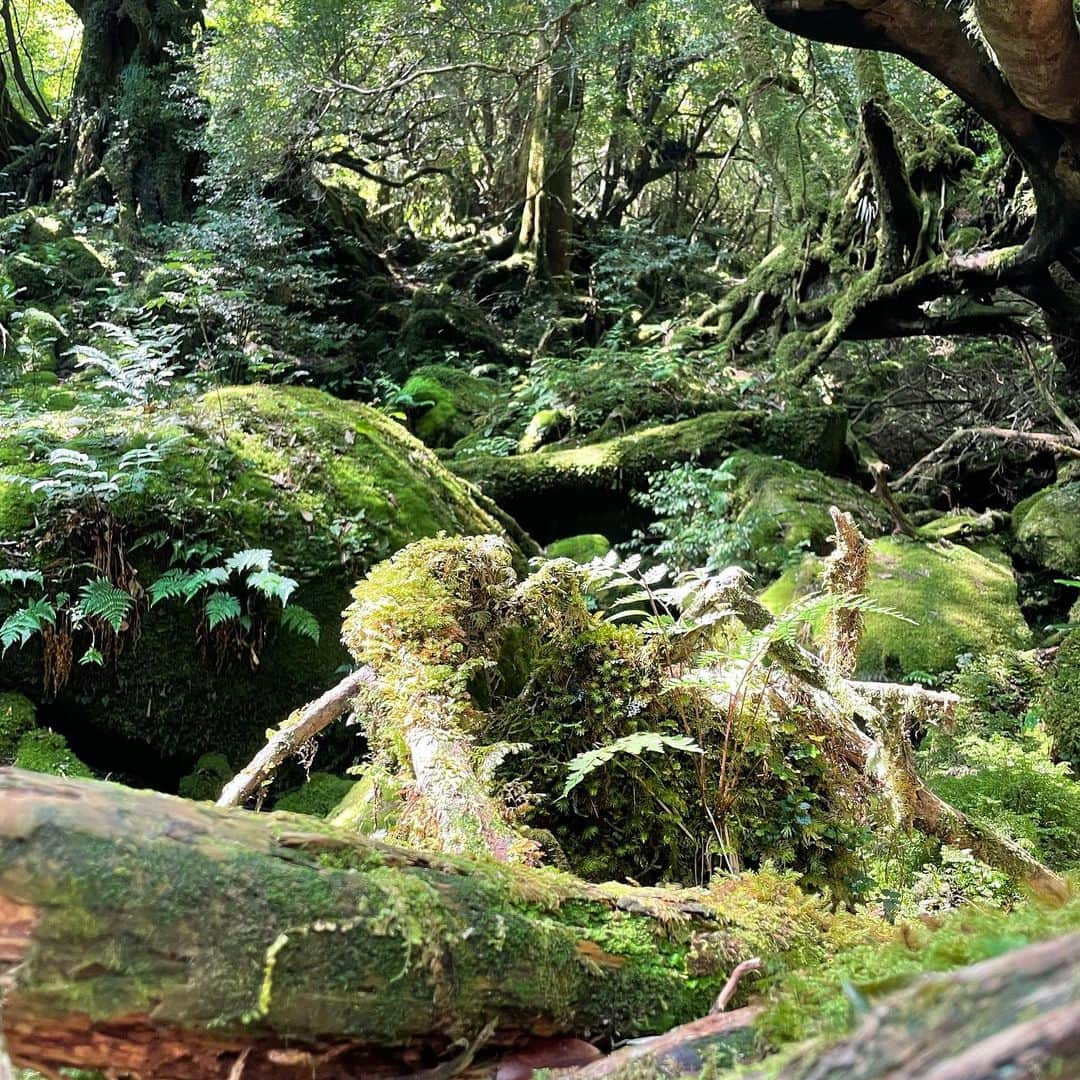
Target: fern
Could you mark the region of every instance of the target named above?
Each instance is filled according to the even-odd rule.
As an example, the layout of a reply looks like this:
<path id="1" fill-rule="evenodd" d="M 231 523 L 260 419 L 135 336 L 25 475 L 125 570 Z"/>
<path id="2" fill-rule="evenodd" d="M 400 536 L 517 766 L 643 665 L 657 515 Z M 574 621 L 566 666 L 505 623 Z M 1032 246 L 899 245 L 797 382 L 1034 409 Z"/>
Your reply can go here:
<path id="1" fill-rule="evenodd" d="M 272 556 L 272 552 L 267 549 L 246 549 L 235 553 L 224 563 L 225 567 L 229 572 L 243 573 L 249 571 L 269 571 Z"/>
<path id="2" fill-rule="evenodd" d="M 173 599 L 181 597 L 189 600 L 191 583 L 195 573 L 178 567 L 164 572 L 161 576 L 149 585 L 148 590 L 151 608 L 163 600 Z"/>
<path id="3" fill-rule="evenodd" d="M 78 662 L 80 666 L 96 665 L 97 666 L 104 666 L 105 659 L 103 653 L 95 647 L 91 646 L 83 653 Z"/>
<path id="4" fill-rule="evenodd" d="M 287 604 L 289 598 L 297 586 L 297 582 L 293 579 L 278 574 L 269 570 L 260 570 L 250 574 L 247 578 L 248 587 L 258 592 L 268 599 L 278 599 L 284 608 Z"/>
<path id="5" fill-rule="evenodd" d="M 80 622 L 86 618 L 96 617 L 104 620 L 118 634 L 123 627 L 128 614 L 134 605 L 134 597 L 105 578 L 99 578 L 85 583 L 80 590 L 75 621 Z"/>
<path id="6" fill-rule="evenodd" d="M 210 630 L 212 630 L 225 623 L 232 620 L 237 620 L 241 617 L 242 609 L 239 600 L 235 597 L 227 593 L 216 591 L 208 596 L 205 605 L 205 612 Z"/>
<path id="7" fill-rule="evenodd" d="M 320 627 L 316 618 L 306 609 L 298 605 L 293 605 L 283 608 L 281 616 L 281 624 L 283 628 L 299 636 L 307 638 L 318 645 L 320 638 Z"/>
<path id="8" fill-rule="evenodd" d="M 639 756 L 644 752 L 663 753 L 667 749 L 699 754 L 705 753 L 692 738 L 685 736 L 670 736 L 655 732 L 636 732 L 604 746 L 577 755 L 569 764 L 567 776 L 561 797 L 564 798 L 590 774 L 607 763 L 618 754 L 623 753 Z"/>
<path id="9" fill-rule="evenodd" d="M 20 647 L 26 644 L 35 634 L 39 633 L 47 626 L 55 625 L 57 613 L 52 603 L 45 598 L 39 598 L 8 616 L 0 627 L 0 645 L 2 649 L 1 655 L 5 654 L 12 645 L 17 643 Z"/>
<path id="10" fill-rule="evenodd" d="M 13 569 L 0 570 L 0 586 L 23 586 L 34 584 L 40 587 L 44 587 L 44 581 L 42 573 L 36 570 Z"/>

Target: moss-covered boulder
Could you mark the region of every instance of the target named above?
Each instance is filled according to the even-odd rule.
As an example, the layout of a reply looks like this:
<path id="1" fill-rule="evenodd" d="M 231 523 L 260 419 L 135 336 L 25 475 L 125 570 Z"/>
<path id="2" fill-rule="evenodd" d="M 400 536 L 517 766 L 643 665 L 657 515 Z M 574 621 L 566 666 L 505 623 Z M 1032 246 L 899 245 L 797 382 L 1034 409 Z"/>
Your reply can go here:
<path id="1" fill-rule="evenodd" d="M 174 784 L 204 752 L 217 751 L 233 762 L 245 762 L 272 725 L 336 681 L 335 671 L 347 658 L 337 639 L 349 586 L 368 566 L 415 539 L 440 533 L 506 535 L 503 528 L 417 439 L 375 409 L 309 389 L 249 386 L 219 390 L 153 414 L 138 412 L 44 414 L 8 428 L 0 439 L 0 539 L 45 573 L 47 595 L 78 594 L 105 538 L 111 544 L 109 573 L 139 598 L 126 629 L 102 665 L 69 663 L 54 711 L 65 735 L 78 731 L 77 749 L 122 775 Z M 299 582 L 288 603 L 311 611 L 319 627 L 317 636 L 293 633 L 271 614 L 257 626 L 248 649 L 222 651 L 208 630 L 204 603 L 176 599 L 149 606 L 147 592 L 168 569 L 220 566 L 231 552 L 270 549 L 274 567 Z M 49 464 L 49 450 L 59 447 L 81 452 L 94 468 L 114 478 L 122 454 L 140 448 L 149 456 L 105 501 L 105 513 Z M 10 649 L 0 670 L 0 686 L 42 700 L 47 696 L 40 636 L 21 650 Z M 32 593 L 0 589 L 0 618 L 14 610 Z M 259 615 L 259 597 L 241 596 L 252 614 Z M 27 482 L 45 480 L 48 490 L 33 491 Z"/>
<path id="2" fill-rule="evenodd" d="M 629 493 L 644 487 L 649 475 L 685 461 L 705 466 L 716 465 L 739 448 L 781 455 L 804 466 L 844 474 L 850 464 L 846 440 L 847 420 L 842 408 L 818 407 L 789 413 L 735 410 L 712 412 L 687 420 L 642 428 L 609 440 L 570 449 L 554 449 L 507 457 L 476 455 L 458 457 L 449 464 L 456 472 L 472 481 L 543 543 L 586 531 L 603 533 L 617 542 L 646 521 L 647 516 L 635 509 Z"/>
<path id="3" fill-rule="evenodd" d="M 323 772 L 312 772 L 302 786 L 279 797 L 274 804 L 274 810 L 305 814 L 318 817 L 325 817 L 347 797 L 355 785 L 355 780 Z"/>
<path id="4" fill-rule="evenodd" d="M 884 614 L 868 613 L 857 672 L 860 678 L 898 680 L 909 676 L 930 680 L 957 667 L 957 656 L 1023 648 L 1030 644 L 1030 633 L 1018 606 L 1016 585 L 1008 558 L 998 549 L 987 544 L 975 549 L 944 543 L 926 544 L 885 536 L 872 542 L 868 595 L 876 605 L 901 614 L 910 622 Z M 762 596 L 771 611 L 779 612 L 816 587 L 821 562 L 812 557 L 785 572 Z"/>
<path id="5" fill-rule="evenodd" d="M 481 417 L 491 408 L 498 391 L 498 385 L 492 379 L 475 376 L 466 371 L 447 365 L 430 365 L 415 370 L 401 389 L 411 429 L 427 446 L 443 448 L 450 447 L 473 431 Z"/>
<path id="6" fill-rule="evenodd" d="M 602 558 L 612 550 L 611 542 L 601 534 L 582 534 L 577 536 L 563 538 L 548 545 L 544 553 L 550 558 L 568 558 L 579 564 L 586 564 L 597 558 Z"/>
<path id="7" fill-rule="evenodd" d="M 178 793 L 181 797 L 199 801 L 216 801 L 226 783 L 233 777 L 234 773 L 225 756 L 218 753 L 207 753 L 200 757 L 191 773 L 181 778 L 178 787 Z"/>
<path id="8" fill-rule="evenodd" d="M 31 208 L 0 220 L 0 253 L 3 259 L 2 274 L 18 292 L 21 304 L 29 300 L 47 300 L 61 295 L 89 295 L 108 277 L 109 269 L 104 256 L 84 237 L 76 235 L 67 221 L 43 208 Z"/>
<path id="9" fill-rule="evenodd" d="M 1046 488 L 1018 504 L 1012 512 L 1016 554 L 1029 565 L 1053 574 L 1065 576 L 1080 576 L 1080 482 L 1072 482 Z"/>
<path id="10" fill-rule="evenodd" d="M 0 693 L 0 766 L 11 765 L 16 758 L 21 740 L 26 734 L 35 729 L 37 723 L 35 707 L 29 699 L 19 693 Z"/>
<path id="11" fill-rule="evenodd" d="M 91 778 L 94 774 L 70 749 L 64 736 L 58 732 L 47 729 L 34 729 L 25 734 L 20 740 L 13 764 L 16 768 L 59 776 Z"/>
<path id="12" fill-rule="evenodd" d="M 885 508 L 867 492 L 848 481 L 831 477 L 782 458 L 741 451 L 730 459 L 727 470 L 735 478 L 730 493 L 729 517 L 742 536 L 748 555 L 758 567 L 767 572 L 778 571 L 799 549 L 824 555 L 830 548 L 829 539 L 835 531 L 829 509 L 834 506 L 852 514 L 865 534 L 872 537 L 884 531 L 890 520 Z"/>
<path id="13" fill-rule="evenodd" d="M 1056 760 L 1068 762 L 1076 774 L 1080 777 L 1080 632 L 1075 631 L 1068 634 L 1059 649 L 1040 697 L 1040 705 L 1044 724 L 1051 741 Z"/>

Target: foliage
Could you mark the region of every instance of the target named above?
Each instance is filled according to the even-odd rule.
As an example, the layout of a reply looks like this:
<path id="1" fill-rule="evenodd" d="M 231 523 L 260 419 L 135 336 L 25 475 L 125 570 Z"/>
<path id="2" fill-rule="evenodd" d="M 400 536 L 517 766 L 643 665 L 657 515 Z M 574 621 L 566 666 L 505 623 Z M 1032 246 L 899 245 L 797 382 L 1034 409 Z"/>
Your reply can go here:
<path id="1" fill-rule="evenodd" d="M 669 750 L 677 750 L 690 753 L 703 754 L 703 750 L 690 737 L 664 735 L 653 732 L 637 732 L 595 749 L 580 754 L 568 764 L 566 781 L 561 794 L 563 799 L 593 771 L 604 766 L 619 754 L 628 754 L 636 757 L 646 752 L 662 754 Z"/>
<path id="2" fill-rule="evenodd" d="M 1080 771 L 1080 710 L 1076 707 L 1080 697 L 1080 635 L 1068 634 L 1059 648 L 1055 660 L 1039 698 L 1040 711 L 1057 760 L 1069 763 L 1075 771 Z"/>
<path id="3" fill-rule="evenodd" d="M 1034 734 L 1016 740 L 995 732 L 986 737 L 970 733 L 954 740 L 935 733 L 920 757 L 924 773 L 934 790 L 950 803 L 979 821 L 1005 832 L 1034 853 L 1041 860 L 1062 871 L 1080 867 L 1080 835 L 1075 827 L 1080 813 L 1080 784 L 1066 763 L 1052 764 L 1045 739 Z"/>
<path id="4" fill-rule="evenodd" d="M 782 975 L 771 995 L 772 1002 L 759 1030 L 775 1045 L 819 1035 L 836 1035 L 847 1031 L 867 1002 L 902 986 L 921 973 L 944 971 L 987 959 L 1024 944 L 1075 931 L 1080 925 L 1080 904 L 1075 900 L 1056 910 L 1026 903 L 1007 913 L 971 905 L 946 917 L 943 923 L 902 923 L 889 943 L 856 944 L 833 953 L 823 965 Z"/>
<path id="5" fill-rule="evenodd" d="M 89 778 L 93 775 L 90 769 L 70 750 L 64 737 L 55 731 L 43 728 L 30 731 L 23 736 L 19 743 L 13 764 L 18 768 L 60 776 Z"/>

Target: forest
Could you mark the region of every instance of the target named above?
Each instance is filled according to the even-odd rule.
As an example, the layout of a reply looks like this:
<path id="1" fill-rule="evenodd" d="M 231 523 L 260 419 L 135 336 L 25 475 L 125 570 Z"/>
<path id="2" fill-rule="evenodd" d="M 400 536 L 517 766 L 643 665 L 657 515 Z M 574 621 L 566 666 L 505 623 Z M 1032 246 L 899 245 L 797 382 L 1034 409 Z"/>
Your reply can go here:
<path id="1" fill-rule="evenodd" d="M 1080 1075 L 1080 0 L 0 0 L 0 1080 L 530 1080 L 777 1080 L 1029 1080 Z"/>

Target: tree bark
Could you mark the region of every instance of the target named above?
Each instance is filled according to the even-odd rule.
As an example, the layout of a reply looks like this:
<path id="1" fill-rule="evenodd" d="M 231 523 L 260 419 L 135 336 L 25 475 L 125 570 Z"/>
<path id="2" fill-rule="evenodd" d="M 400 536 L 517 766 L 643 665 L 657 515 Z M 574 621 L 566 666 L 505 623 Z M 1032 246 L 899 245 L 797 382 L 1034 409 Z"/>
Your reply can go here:
<path id="1" fill-rule="evenodd" d="M 188 189 L 197 159 L 184 137 L 189 124 L 168 93 L 182 66 L 181 54 L 191 46 L 195 28 L 203 22 L 203 0 L 68 0 L 83 22 L 83 41 L 70 112 L 62 128 L 59 179 L 69 182 L 79 201 L 115 194 L 125 223 L 166 221 L 181 216 L 189 201 Z"/>
<path id="2" fill-rule="evenodd" d="M 1013 1080 L 1077 1076 L 1080 1056 L 1080 934 L 1038 944 L 950 973 L 926 977 L 874 1010 L 851 1035 L 825 1050 L 813 1046 L 785 1061 L 782 1075 L 789 1080 L 999 1080 L 1006 1076 Z M 761 1080 L 778 1074 L 768 1069 L 744 1073 L 745 1080 Z"/>
<path id="3" fill-rule="evenodd" d="M 459 1055 L 484 1039 L 503 1048 L 537 1035 L 628 1036 L 660 1032 L 705 1014 L 733 966 L 762 946 L 758 928 L 754 948 L 740 941 L 738 916 L 725 918 L 723 892 L 636 889 L 589 885 L 559 874 L 410 852 L 335 830 L 312 818 L 228 810 L 108 784 L 0 770 L 0 1030 L 14 1063 L 52 1073 L 65 1066 L 189 1080 L 240 1075 L 247 1077 L 392 1077 Z M 784 926 L 776 939 L 774 955 L 800 944 Z"/>

